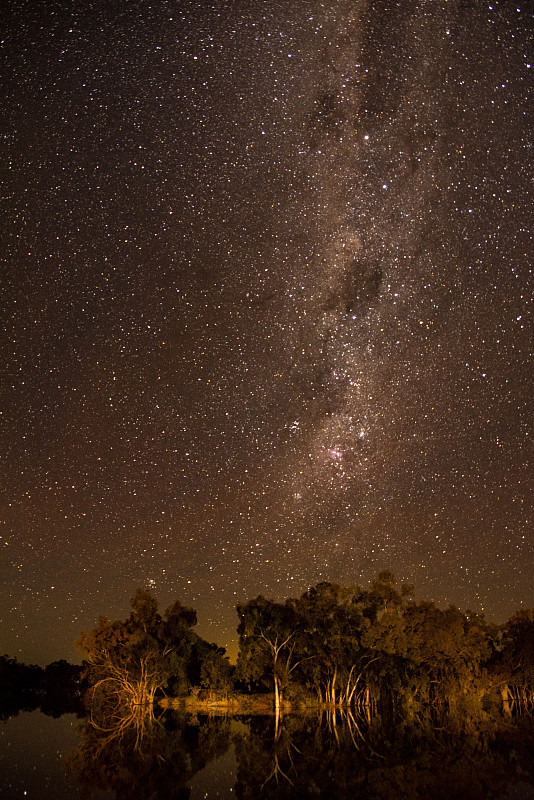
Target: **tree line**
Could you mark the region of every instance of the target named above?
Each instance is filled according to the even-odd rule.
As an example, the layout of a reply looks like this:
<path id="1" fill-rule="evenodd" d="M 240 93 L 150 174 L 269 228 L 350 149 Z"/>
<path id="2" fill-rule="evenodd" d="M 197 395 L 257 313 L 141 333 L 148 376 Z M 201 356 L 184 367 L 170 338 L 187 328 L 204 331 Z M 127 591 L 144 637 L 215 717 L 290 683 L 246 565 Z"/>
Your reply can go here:
<path id="1" fill-rule="evenodd" d="M 15 658 L 5 655 L 0 657 L 0 720 L 16 715 L 20 711 L 28 711 L 38 709 L 51 716 L 58 716 L 64 713 L 83 713 L 83 696 L 88 687 L 83 677 L 84 666 L 71 664 L 64 659 L 50 663 L 45 667 L 21 663 Z"/>
<path id="2" fill-rule="evenodd" d="M 83 658 L 91 708 L 108 715 L 121 708 L 137 709 L 163 696 L 217 699 L 268 692 L 277 712 L 290 704 L 356 708 L 364 716 L 402 713 L 403 718 L 411 718 L 423 709 L 459 711 L 474 707 L 507 716 L 517 712 L 530 713 L 534 710 L 534 610 L 520 610 L 501 626 L 488 622 L 482 614 L 461 611 L 453 606 L 443 609 L 428 601 L 415 602 L 413 585 L 398 585 L 391 570 L 380 572 L 367 588 L 322 582 L 297 597 L 275 602 L 260 595 L 237 606 L 239 645 L 237 665 L 231 665 L 222 647 L 207 642 L 195 633 L 196 611 L 177 602 L 160 614 L 157 601 L 147 589 L 137 589 L 128 619 L 114 622 L 102 616 L 94 630 L 81 634 L 76 644 Z"/>

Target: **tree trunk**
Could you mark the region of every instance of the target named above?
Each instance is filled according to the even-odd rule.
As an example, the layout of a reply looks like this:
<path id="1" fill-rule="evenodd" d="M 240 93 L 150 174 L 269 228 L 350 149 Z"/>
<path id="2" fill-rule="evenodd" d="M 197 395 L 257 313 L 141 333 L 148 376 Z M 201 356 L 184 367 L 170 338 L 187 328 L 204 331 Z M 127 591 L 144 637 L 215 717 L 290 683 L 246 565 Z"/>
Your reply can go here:
<path id="1" fill-rule="evenodd" d="M 331 682 L 330 687 L 330 703 L 335 706 L 336 698 L 336 690 L 337 670 L 336 666 Z"/>
<path id="2" fill-rule="evenodd" d="M 364 701 L 363 705 L 366 722 L 370 725 L 371 723 L 371 714 L 370 691 L 368 685 L 365 689 L 364 697 Z"/>
<path id="3" fill-rule="evenodd" d="M 279 715 L 280 711 L 281 700 L 281 696 L 279 678 L 277 675 L 274 675 L 274 684 L 275 706 L 275 711 L 277 716 Z"/>
<path id="4" fill-rule="evenodd" d="M 504 716 L 508 717 L 512 717 L 511 706 L 513 701 L 510 692 L 507 684 L 501 688 L 501 693 L 503 705 L 503 712 Z"/>

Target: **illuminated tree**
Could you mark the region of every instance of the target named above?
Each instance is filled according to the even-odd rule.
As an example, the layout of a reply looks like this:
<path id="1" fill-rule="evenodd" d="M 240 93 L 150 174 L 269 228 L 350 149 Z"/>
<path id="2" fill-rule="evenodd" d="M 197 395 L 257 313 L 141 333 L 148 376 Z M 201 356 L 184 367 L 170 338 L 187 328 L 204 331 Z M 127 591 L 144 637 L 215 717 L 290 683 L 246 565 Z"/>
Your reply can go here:
<path id="1" fill-rule="evenodd" d="M 93 719 L 106 720 L 121 718 L 125 720 L 133 714 L 151 709 L 157 692 L 171 686 L 174 691 L 188 687 L 187 667 L 196 635 L 190 629 L 196 622 L 196 612 L 176 602 L 161 616 L 158 612 L 157 602 L 147 590 L 138 589 L 131 602 L 131 614 L 127 620 L 113 622 L 103 616 L 99 617 L 98 625 L 88 633 L 83 631 L 75 644 L 87 664 L 86 676 L 90 684 L 89 699 Z"/>
<path id="2" fill-rule="evenodd" d="M 521 609 L 514 614 L 502 628 L 502 638 L 499 655 L 494 671 L 500 685 L 504 706 L 511 714 L 512 708 L 530 714 L 534 711 L 534 609 Z"/>
<path id="3" fill-rule="evenodd" d="M 295 651 L 299 629 L 298 617 L 291 605 L 278 603 L 260 596 L 246 603 L 237 606 L 237 610 L 240 620 L 238 628 L 240 648 L 237 666 L 237 676 L 241 679 L 251 681 L 264 679 L 268 674 L 273 682 L 275 701 L 275 709 L 278 714 L 283 700 L 283 693 L 289 682 L 290 676 L 299 663 L 295 660 Z"/>

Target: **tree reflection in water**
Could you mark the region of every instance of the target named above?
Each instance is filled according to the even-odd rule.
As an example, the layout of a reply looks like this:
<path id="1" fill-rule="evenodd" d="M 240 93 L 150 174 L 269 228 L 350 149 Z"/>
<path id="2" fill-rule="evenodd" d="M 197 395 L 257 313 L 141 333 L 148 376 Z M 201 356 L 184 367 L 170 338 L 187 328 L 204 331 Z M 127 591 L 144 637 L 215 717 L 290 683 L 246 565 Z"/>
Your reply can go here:
<path id="1" fill-rule="evenodd" d="M 429 717 L 413 725 L 397 725 L 386 731 L 378 719 L 368 724 L 334 708 L 320 717 L 287 716 L 281 721 L 277 737 L 273 738 L 273 725 L 263 718 L 250 719 L 250 735 L 235 738 L 238 769 L 236 796 L 245 800 L 260 797 L 293 800 L 304 797 L 353 798 L 360 800 L 421 800 L 431 794 L 435 800 L 467 799 L 480 800 L 515 798 L 522 800 L 534 799 L 534 786 L 531 772 L 534 768 L 534 750 L 532 735 L 522 728 L 468 727 L 455 720 L 443 720 L 439 730 Z"/>
<path id="2" fill-rule="evenodd" d="M 168 713 L 158 718 L 140 712 L 137 718 L 132 717 L 130 725 L 118 724 L 114 736 L 110 727 L 102 731 L 86 720 L 80 728 L 80 742 L 78 748 L 66 757 L 66 768 L 89 793 L 98 789 L 112 789 L 118 799 L 132 800 L 161 797 L 176 800 L 190 797 L 190 780 L 213 759 L 225 753 L 230 744 L 230 721 L 223 717 L 210 717 L 199 722 L 197 717 Z"/>
<path id="3" fill-rule="evenodd" d="M 189 798 L 191 780 L 210 761 L 219 757 L 234 743 L 237 763 L 236 785 L 231 796 L 243 799 L 292 800 L 305 797 L 354 798 L 361 800 L 426 800 L 429 794 L 436 800 L 459 798 L 473 800 L 534 800 L 534 751 L 532 730 L 520 725 L 464 722 L 450 717 L 439 721 L 421 716 L 416 722 L 391 724 L 386 731 L 378 718 L 369 722 L 334 709 L 318 715 L 289 714 L 279 719 L 263 716 L 237 716 L 238 727 L 226 716 L 194 716 L 169 711 L 159 718 L 145 717 L 141 732 L 134 720 L 129 728 L 122 725 L 115 738 L 86 722 L 82 729 L 79 748 L 68 757 L 68 769 L 89 792 L 96 789 L 113 789 L 118 799 Z"/>

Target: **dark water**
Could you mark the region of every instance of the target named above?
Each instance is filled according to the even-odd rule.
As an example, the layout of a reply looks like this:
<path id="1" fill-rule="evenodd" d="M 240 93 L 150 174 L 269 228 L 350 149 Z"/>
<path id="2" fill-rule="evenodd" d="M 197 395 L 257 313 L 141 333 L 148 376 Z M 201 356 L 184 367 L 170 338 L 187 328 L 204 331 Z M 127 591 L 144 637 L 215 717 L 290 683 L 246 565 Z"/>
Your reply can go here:
<path id="1" fill-rule="evenodd" d="M 122 736 L 97 731 L 71 714 L 55 719 L 36 711 L 24 712 L 0 724 L 0 797 L 54 800 L 85 798 L 171 799 L 230 798 L 355 798 L 359 800 L 429 800 L 534 800 L 534 738 L 526 726 L 502 726 L 488 730 L 474 724 L 451 723 L 437 730 L 436 724 L 398 725 L 387 733 L 376 723 L 370 726 L 346 715 L 286 715 L 277 729 L 273 717 L 207 717 L 169 712 L 147 725 L 122 731 Z"/>
<path id="2" fill-rule="evenodd" d="M 76 729 L 80 722 L 74 714 L 66 714 L 56 719 L 35 710 L 20 713 L 12 718 L 0 721 L 0 797 L 5 798 L 27 798 L 37 800 L 59 800 L 82 797 L 82 789 L 74 777 L 66 775 L 63 763 L 64 755 L 78 746 L 78 740 Z M 99 797 L 114 797 L 113 791 L 109 791 L 106 795 L 101 793 Z"/>

